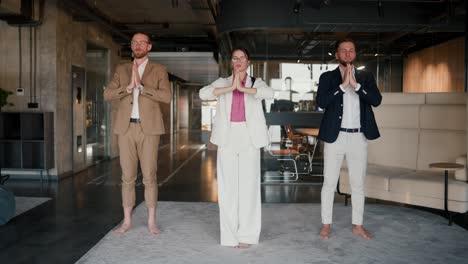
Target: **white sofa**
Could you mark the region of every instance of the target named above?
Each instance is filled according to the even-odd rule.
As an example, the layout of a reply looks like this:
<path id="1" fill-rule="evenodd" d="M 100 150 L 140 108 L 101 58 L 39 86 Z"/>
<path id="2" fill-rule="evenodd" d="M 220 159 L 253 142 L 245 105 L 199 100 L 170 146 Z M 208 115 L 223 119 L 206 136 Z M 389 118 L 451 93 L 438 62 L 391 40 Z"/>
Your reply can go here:
<path id="1" fill-rule="evenodd" d="M 382 104 L 374 110 L 376 118 L 382 138 L 369 142 L 368 151 L 368 167 L 365 188 L 366 197 L 439 209 L 444 209 L 444 172 L 431 170 L 428 164 L 436 162 L 456 162 L 466 164 L 466 134 L 466 93 L 440 93 L 418 94 L 384 93 Z M 448 207 L 449 211 L 464 213 L 468 211 L 468 186 L 466 170 L 462 169 L 454 174 L 449 174 L 448 201 Z M 340 177 L 340 189 L 342 193 L 350 194 L 348 171 L 344 165 Z"/>

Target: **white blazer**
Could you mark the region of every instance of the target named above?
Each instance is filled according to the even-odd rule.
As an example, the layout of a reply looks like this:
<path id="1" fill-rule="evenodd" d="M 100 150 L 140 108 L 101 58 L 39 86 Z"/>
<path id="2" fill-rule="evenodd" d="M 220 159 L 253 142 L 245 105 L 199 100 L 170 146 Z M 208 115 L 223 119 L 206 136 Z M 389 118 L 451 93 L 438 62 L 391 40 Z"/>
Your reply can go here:
<path id="1" fill-rule="evenodd" d="M 261 101 L 264 99 L 273 99 L 274 95 L 274 90 L 267 86 L 265 82 L 259 78 L 256 78 L 253 88 L 257 89 L 256 95 L 244 93 L 245 106 L 246 124 L 252 143 L 257 149 L 268 145 L 269 141 L 269 136 Z M 232 104 L 232 92 L 225 93 L 217 97 L 213 95 L 214 89 L 228 87 L 232 84 L 232 80 L 233 76 L 232 75 L 227 78 L 219 78 L 211 84 L 204 87 L 200 90 L 199 95 L 202 100 L 217 100 L 216 113 L 210 140 L 214 144 L 221 146 L 226 145 L 227 137 L 229 135 L 231 110 Z M 251 77 L 247 75 L 245 87 L 249 89 L 252 85 Z"/>

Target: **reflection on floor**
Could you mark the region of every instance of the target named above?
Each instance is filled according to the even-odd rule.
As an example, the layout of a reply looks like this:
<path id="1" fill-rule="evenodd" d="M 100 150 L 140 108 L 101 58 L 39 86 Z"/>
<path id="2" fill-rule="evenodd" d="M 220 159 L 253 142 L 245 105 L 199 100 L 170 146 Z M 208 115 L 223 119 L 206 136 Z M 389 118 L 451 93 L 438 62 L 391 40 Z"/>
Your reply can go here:
<path id="1" fill-rule="evenodd" d="M 120 188 L 120 170 L 118 158 L 106 161 L 59 182 L 21 181 L 8 181 L 5 186 L 10 188 L 16 196 L 39 197 L 49 197 L 53 199 L 14 218 L 9 224 L 0 227 L 0 263 L 73 263 L 77 260 L 99 241 L 107 232 L 117 225 L 122 218 Z M 208 144 L 208 133 L 199 131 L 195 132 L 182 131 L 176 135 L 164 137 L 161 141 L 158 164 L 159 200 L 166 201 L 217 202 L 216 178 L 215 174 L 216 152 Z M 262 185 L 262 201 L 268 203 L 320 203 L 321 177 L 308 177 L 303 177 L 300 181 L 285 184 L 269 183 Z M 468 214 L 455 216 L 455 222 L 468 230 Z M 143 188 L 140 174 L 137 186 L 137 204 L 143 201 Z M 337 194 L 335 202 L 343 202 L 343 198 Z M 376 203 L 374 199 L 367 203 Z M 433 213 L 442 214 L 439 210 Z M 321 223 L 310 223 L 318 225 Z"/>

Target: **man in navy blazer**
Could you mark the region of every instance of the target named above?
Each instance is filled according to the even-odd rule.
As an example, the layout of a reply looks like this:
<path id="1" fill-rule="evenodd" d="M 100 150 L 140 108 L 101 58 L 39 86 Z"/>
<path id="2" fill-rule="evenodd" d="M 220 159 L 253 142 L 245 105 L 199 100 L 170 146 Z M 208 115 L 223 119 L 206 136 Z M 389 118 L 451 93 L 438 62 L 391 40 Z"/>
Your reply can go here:
<path id="1" fill-rule="evenodd" d="M 356 49 L 355 42 L 351 39 L 344 39 L 337 42 L 335 56 L 340 65 L 334 70 L 323 73 L 320 77 L 317 95 L 317 105 L 325 111 L 321 123 L 318 139 L 324 141 L 324 182 L 321 195 L 321 201 L 322 227 L 319 236 L 324 240 L 329 238 L 332 220 L 334 193 L 339 177 L 342 161 L 346 157 L 350 178 L 352 206 L 352 232 L 367 239 L 372 239 L 371 234 L 363 228 L 364 197 L 364 183 L 367 167 L 367 140 L 373 140 L 380 136 L 372 108 L 380 105 L 382 98 L 372 73 L 364 71 L 357 71 L 353 64 L 356 57 Z"/>

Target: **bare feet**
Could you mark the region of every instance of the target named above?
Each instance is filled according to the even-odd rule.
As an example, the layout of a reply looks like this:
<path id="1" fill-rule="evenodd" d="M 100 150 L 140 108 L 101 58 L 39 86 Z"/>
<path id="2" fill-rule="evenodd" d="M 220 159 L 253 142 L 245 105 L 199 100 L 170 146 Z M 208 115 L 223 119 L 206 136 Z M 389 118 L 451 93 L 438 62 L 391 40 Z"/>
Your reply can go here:
<path id="1" fill-rule="evenodd" d="M 352 232 L 352 233 L 360 236 L 368 240 L 372 239 L 373 236 L 368 232 L 364 229 L 362 225 L 353 225 Z"/>
<path id="2" fill-rule="evenodd" d="M 246 249 L 250 247 L 252 245 L 245 243 L 239 243 L 238 245 L 233 248 L 243 249 Z"/>
<path id="3" fill-rule="evenodd" d="M 155 225 L 157 224 L 148 224 L 148 229 L 150 233 L 154 235 L 159 235 L 160 233 L 160 229 Z"/>
<path id="4" fill-rule="evenodd" d="M 151 234 L 155 235 L 159 235 L 160 233 L 160 229 L 157 227 L 156 222 L 156 208 L 154 207 L 149 207 L 148 210 L 148 229 Z"/>
<path id="5" fill-rule="evenodd" d="M 120 227 L 115 230 L 116 233 L 121 235 L 128 231 L 131 227 L 131 223 L 126 223 L 124 222 Z"/>
<path id="6" fill-rule="evenodd" d="M 132 226 L 132 213 L 133 207 L 123 207 L 124 215 L 123 223 L 120 227 L 115 230 L 116 233 L 121 235 L 128 231 Z"/>
<path id="7" fill-rule="evenodd" d="M 321 229 L 320 232 L 320 237 L 322 240 L 326 240 L 329 239 L 330 232 L 331 228 L 331 225 L 329 224 L 323 224 Z"/>

